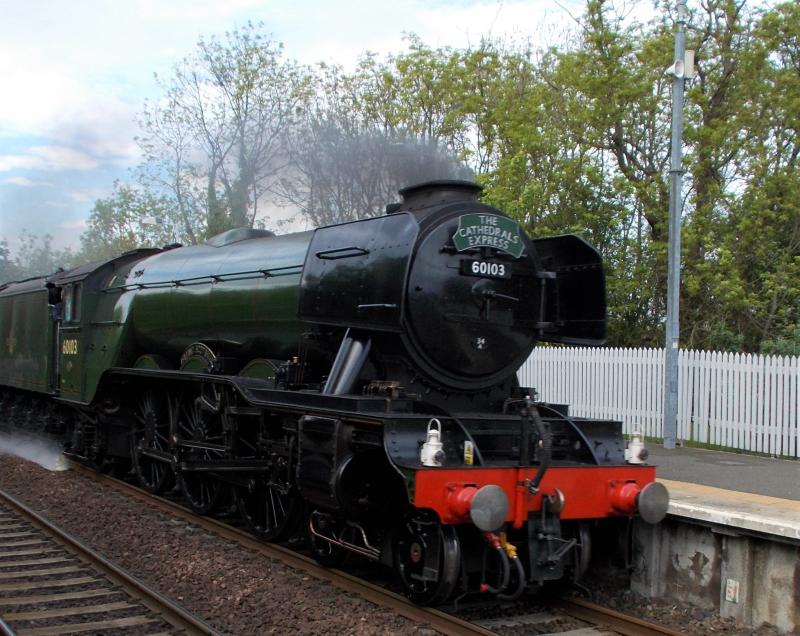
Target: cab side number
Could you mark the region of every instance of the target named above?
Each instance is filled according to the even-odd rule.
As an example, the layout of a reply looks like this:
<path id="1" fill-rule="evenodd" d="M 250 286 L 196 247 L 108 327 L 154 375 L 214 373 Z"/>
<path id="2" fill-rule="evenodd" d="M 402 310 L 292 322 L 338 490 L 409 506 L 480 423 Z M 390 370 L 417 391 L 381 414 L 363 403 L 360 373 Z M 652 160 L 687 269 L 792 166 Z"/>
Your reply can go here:
<path id="1" fill-rule="evenodd" d="M 66 339 L 62 341 L 61 353 L 64 355 L 76 355 L 78 352 L 78 339 Z"/>

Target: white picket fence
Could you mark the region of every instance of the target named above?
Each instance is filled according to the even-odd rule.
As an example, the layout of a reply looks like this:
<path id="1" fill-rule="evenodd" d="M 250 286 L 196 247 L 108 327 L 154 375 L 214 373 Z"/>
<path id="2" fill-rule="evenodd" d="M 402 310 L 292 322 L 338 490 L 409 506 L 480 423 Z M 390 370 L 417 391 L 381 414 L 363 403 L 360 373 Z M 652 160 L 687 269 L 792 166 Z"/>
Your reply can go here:
<path id="1" fill-rule="evenodd" d="M 795 458 L 800 456 L 798 403 L 800 391 L 799 357 L 789 357 L 683 350 L 679 352 L 678 439 Z M 573 415 L 623 420 L 625 433 L 639 430 L 649 437 L 662 438 L 664 387 L 664 349 L 645 349 L 538 347 L 519 371 L 520 385 L 536 388 L 541 401 L 569 404 Z"/>

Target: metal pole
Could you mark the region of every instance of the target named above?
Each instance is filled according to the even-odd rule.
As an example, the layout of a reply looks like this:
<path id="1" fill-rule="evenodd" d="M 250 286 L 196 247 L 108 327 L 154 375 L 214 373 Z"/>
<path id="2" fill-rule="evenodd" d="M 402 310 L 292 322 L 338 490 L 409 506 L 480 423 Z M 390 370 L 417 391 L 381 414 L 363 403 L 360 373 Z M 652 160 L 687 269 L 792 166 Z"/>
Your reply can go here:
<path id="1" fill-rule="evenodd" d="M 663 429 L 664 449 L 675 449 L 677 432 L 678 381 L 679 313 L 681 232 L 682 152 L 683 109 L 684 93 L 685 24 L 687 20 L 687 7 L 686 0 L 677 0 L 677 27 L 675 40 L 672 95 L 671 163 L 670 172 L 669 221 L 668 277 L 665 357 L 665 399 Z"/>

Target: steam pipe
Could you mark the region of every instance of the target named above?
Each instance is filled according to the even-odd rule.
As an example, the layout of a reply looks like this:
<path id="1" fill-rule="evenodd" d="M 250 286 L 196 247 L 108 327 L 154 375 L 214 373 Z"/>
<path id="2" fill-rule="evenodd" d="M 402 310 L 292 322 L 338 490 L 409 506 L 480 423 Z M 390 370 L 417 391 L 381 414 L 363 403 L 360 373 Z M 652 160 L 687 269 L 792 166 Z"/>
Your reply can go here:
<path id="1" fill-rule="evenodd" d="M 343 395 L 351 392 L 369 355 L 371 347 L 371 337 L 354 335 L 349 328 L 343 338 L 322 393 L 326 395 Z"/>

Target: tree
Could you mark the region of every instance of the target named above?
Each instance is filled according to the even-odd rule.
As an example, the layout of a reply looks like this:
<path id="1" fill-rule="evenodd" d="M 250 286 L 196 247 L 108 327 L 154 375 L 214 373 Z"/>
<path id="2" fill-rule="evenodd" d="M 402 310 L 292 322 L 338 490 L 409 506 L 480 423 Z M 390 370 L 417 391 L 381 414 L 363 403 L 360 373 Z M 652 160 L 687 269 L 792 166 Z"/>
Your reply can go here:
<path id="1" fill-rule="evenodd" d="M 50 275 L 60 269 L 68 269 L 76 265 L 79 259 L 70 249 L 56 250 L 52 249 L 52 236 L 46 233 L 42 238 L 23 229 L 19 237 L 19 245 L 17 254 L 12 260 L 8 242 L 5 238 L 0 243 L 0 283 L 12 280 L 19 280 L 36 276 Z"/>
<path id="2" fill-rule="evenodd" d="M 726 312 L 730 329 L 742 335 L 745 349 L 790 353 L 797 348 L 800 319 L 800 174 L 798 163 L 800 147 L 800 8 L 794 3 L 785 3 L 763 12 L 750 30 L 750 44 L 740 56 L 743 77 L 738 98 L 740 106 L 731 115 L 731 127 L 738 131 L 730 142 L 739 148 L 733 155 L 733 176 L 737 189 L 736 196 L 728 197 L 727 231 L 718 250 L 725 268 L 719 268 L 711 283 Z"/>
<path id="3" fill-rule="evenodd" d="M 570 47 L 546 52 L 531 68 L 529 81 L 516 109 L 497 123 L 498 166 L 486 176 L 491 200 L 520 218 L 532 232 L 579 231 L 602 249 L 608 274 L 610 341 L 616 344 L 660 346 L 663 341 L 669 144 L 669 77 L 663 72 L 672 56 L 672 20 L 666 6 L 648 26 L 626 21 L 609 2 L 590 0 L 581 22 L 580 38 Z M 688 47 L 697 50 L 698 77 L 687 90 L 685 148 L 687 174 L 683 215 L 682 342 L 693 347 L 741 347 L 757 351 L 762 341 L 792 338 L 791 325 L 798 323 L 797 168 L 797 66 L 798 10 L 792 3 L 758 11 L 732 0 L 711 0 L 694 6 Z"/>
<path id="4" fill-rule="evenodd" d="M 205 233 L 208 214 L 207 187 L 203 189 L 202 160 L 198 159 L 194 132 L 181 107 L 181 95 L 175 87 L 170 87 L 158 108 L 146 105 L 139 123 L 146 133 L 137 139 L 146 161 L 138 167 L 138 180 L 151 196 L 168 199 L 181 228 L 180 235 L 182 240 L 195 245 Z"/>
<path id="5" fill-rule="evenodd" d="M 696 76 L 687 89 L 686 125 L 687 203 L 683 234 L 682 338 L 688 347 L 718 348 L 727 346 L 742 339 L 731 297 L 724 299 L 725 281 L 731 274 L 729 256 L 719 249 L 730 233 L 730 210 L 737 197 L 732 188 L 737 179 L 736 159 L 743 151 L 737 114 L 742 108 L 746 84 L 751 81 L 746 61 L 748 50 L 753 44 L 753 16 L 741 0 L 703 1 L 693 13 L 688 45 L 696 51 Z"/>
<path id="6" fill-rule="evenodd" d="M 179 219 L 175 218 L 170 200 L 163 198 L 156 198 L 151 193 L 117 182 L 112 193 L 108 198 L 97 200 L 90 214 L 87 224 L 87 229 L 81 236 L 81 258 L 85 261 L 102 260 L 115 257 L 122 253 L 141 247 L 159 247 L 175 242 L 182 229 Z"/>
<path id="7" fill-rule="evenodd" d="M 23 277 L 16 263 L 12 259 L 7 239 L 2 239 L 0 242 L 0 285 L 10 281 L 18 280 Z"/>
<path id="8" fill-rule="evenodd" d="M 212 38 L 198 41 L 197 51 L 176 67 L 169 81 L 162 84 L 166 94 L 162 100 L 147 104 L 140 122 L 144 132 L 139 141 L 147 159 L 143 172 L 144 182 L 159 194 L 168 194 L 174 201 L 191 241 L 196 239 L 194 226 L 202 212 L 205 236 L 210 236 L 230 228 L 253 226 L 260 200 L 274 185 L 287 160 L 283 136 L 310 94 L 310 79 L 306 70 L 295 63 L 283 59 L 282 46 L 259 33 L 256 25 L 248 24 L 244 28 L 227 33 L 224 43 Z"/>
<path id="9" fill-rule="evenodd" d="M 663 33 L 626 21 L 605 2 L 590 1 L 570 46 L 534 53 L 526 48 L 502 56 L 503 82 L 491 90 L 491 103 L 482 119 L 497 158 L 493 168 L 485 178 L 488 199 L 517 218 L 534 236 L 571 231 L 582 235 L 599 248 L 606 264 L 611 342 L 656 345 L 664 338 L 659 333 L 665 290 L 665 258 L 669 121 L 667 110 L 668 81 L 659 65 L 659 54 L 668 51 Z"/>

